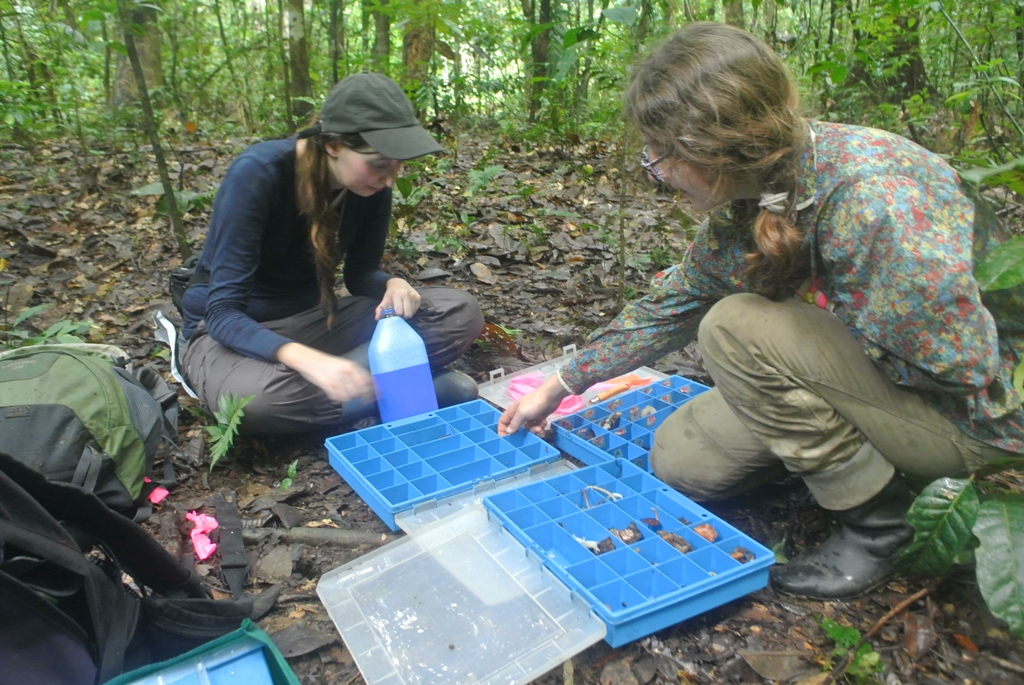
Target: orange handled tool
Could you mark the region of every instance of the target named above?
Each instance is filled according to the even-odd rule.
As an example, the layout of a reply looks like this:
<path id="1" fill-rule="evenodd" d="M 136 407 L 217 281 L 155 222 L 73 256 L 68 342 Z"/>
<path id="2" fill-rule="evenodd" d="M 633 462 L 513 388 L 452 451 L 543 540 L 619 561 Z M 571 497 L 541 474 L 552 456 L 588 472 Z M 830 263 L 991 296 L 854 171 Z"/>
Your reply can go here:
<path id="1" fill-rule="evenodd" d="M 600 392 L 589 400 L 592 405 L 606 400 L 618 394 L 629 390 L 632 386 L 628 383 L 620 383 Z"/>

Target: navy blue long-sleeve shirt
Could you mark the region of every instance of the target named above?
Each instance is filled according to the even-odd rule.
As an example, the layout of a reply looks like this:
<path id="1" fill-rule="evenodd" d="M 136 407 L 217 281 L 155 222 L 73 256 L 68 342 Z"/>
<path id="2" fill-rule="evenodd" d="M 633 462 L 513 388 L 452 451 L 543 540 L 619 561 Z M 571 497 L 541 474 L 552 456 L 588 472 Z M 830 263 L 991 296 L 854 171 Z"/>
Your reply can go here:
<path id="1" fill-rule="evenodd" d="M 259 143 L 247 148 L 230 166 L 215 197 L 208 235 L 196 269 L 209 271 L 209 284 L 197 283 L 187 289 L 183 302 L 185 339 L 191 336 L 199 322 L 203 319 L 210 335 L 221 344 L 249 357 L 275 362 L 275 350 L 291 340 L 262 326 L 260 322 L 284 318 L 318 306 L 319 292 L 307 218 L 300 216 L 295 199 L 295 137 Z M 351 294 L 382 298 L 390 276 L 380 269 L 390 219 L 392 190 L 388 188 L 366 198 L 349 193 L 345 200 L 339 232 L 339 247 L 344 256 L 343 281 Z"/>

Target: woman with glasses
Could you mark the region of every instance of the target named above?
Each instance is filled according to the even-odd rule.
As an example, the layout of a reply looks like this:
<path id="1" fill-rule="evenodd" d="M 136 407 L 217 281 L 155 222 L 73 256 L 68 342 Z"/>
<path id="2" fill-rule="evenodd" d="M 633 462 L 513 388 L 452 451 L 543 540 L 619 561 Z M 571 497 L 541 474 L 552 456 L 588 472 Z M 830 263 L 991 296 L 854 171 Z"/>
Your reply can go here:
<path id="1" fill-rule="evenodd" d="M 465 351 L 483 328 L 483 316 L 475 299 L 466 292 L 445 288 L 417 288 L 380 270 L 390 220 L 391 189 L 404 161 L 442 150 L 433 138 L 419 125 L 410 102 L 397 84 L 380 74 L 362 73 L 347 77 L 332 88 L 312 126 L 287 139 L 259 143 L 246 149 L 228 169 L 215 198 L 209 231 L 193 277 L 183 299 L 185 348 L 183 363 L 186 379 L 206 407 L 215 410 L 222 395 L 255 396 L 245 408 L 244 429 L 262 434 L 293 434 L 312 430 L 339 431 L 375 414 L 371 379 L 368 372 L 367 345 L 382 310 L 389 307 L 410 322 L 426 343 L 440 406 L 474 399 L 477 385 L 467 375 L 442 369 Z M 334 289 L 339 265 L 350 296 L 338 297 Z"/>
<path id="2" fill-rule="evenodd" d="M 994 213 L 964 194 L 957 175 L 941 158 L 894 134 L 866 128 L 808 120 L 801 116 L 796 87 L 781 60 L 757 38 L 732 26 L 696 22 L 676 33 L 638 64 L 625 95 L 625 114 L 646 140 L 642 166 L 654 180 L 679 190 L 699 210 L 713 210 L 679 265 L 655 276 L 650 294 L 629 306 L 538 390 L 514 403 L 500 419 L 499 433 L 539 427 L 564 396 L 654 361 L 696 339 L 716 387 L 684 404 L 655 431 L 650 458 L 655 475 L 689 495 L 706 500 L 732 496 L 791 472 L 800 476 L 818 503 L 836 515 L 840 527 L 830 540 L 772 571 L 773 586 L 787 594 L 828 599 L 854 596 L 887 579 L 914 532 L 904 519 L 913 497 L 901 474 L 927 479 L 964 474 L 1024 452 L 1022 393 L 1012 387 L 1013 371 L 1024 356 L 1024 288 L 981 294 L 971 272 L 976 259 L 1005 239 Z"/>

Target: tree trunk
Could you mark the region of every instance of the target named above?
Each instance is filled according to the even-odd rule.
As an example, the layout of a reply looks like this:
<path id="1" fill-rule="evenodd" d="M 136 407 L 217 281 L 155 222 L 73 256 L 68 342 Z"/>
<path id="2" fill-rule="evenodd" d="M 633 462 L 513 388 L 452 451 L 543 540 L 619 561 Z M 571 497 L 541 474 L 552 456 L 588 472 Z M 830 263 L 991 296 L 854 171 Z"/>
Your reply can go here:
<path id="1" fill-rule="evenodd" d="M 286 14 L 288 30 L 291 83 L 290 94 L 293 99 L 292 109 L 295 116 L 301 119 L 305 119 L 313 109 L 313 105 L 303 98 L 312 98 L 312 84 L 309 71 L 309 54 L 303 8 L 303 0 L 288 0 L 288 8 Z"/>
<path id="2" fill-rule="evenodd" d="M 142 31 L 141 35 L 133 35 L 143 74 L 149 87 L 162 86 L 164 81 L 161 60 L 161 36 L 157 22 L 157 11 L 151 7 L 133 6 L 127 15 L 127 20 L 136 25 L 141 26 Z M 111 108 L 116 110 L 137 99 L 138 90 L 134 82 L 133 69 L 127 58 L 119 54 L 116 60 L 111 102 Z"/>
<path id="3" fill-rule="evenodd" d="M 101 23 L 102 37 L 104 44 L 103 76 L 104 102 L 105 106 L 109 108 L 111 105 L 112 92 L 111 91 L 111 65 L 112 53 L 108 39 L 106 18 L 105 15 Z"/>
<path id="4" fill-rule="evenodd" d="M 1014 14 L 1017 20 L 1017 24 L 1015 28 L 1016 48 L 1018 56 L 1019 71 L 1017 79 L 1019 83 L 1024 83 L 1024 5 L 1018 4 L 1014 11 Z"/>
<path id="5" fill-rule="evenodd" d="M 584 67 L 578 85 L 578 93 L 577 98 L 578 106 L 582 108 L 588 100 L 589 94 L 589 84 L 593 74 L 593 59 L 589 53 L 584 61 Z M 601 8 L 602 12 L 599 15 L 596 27 L 599 32 L 605 20 L 603 10 L 608 8 L 609 0 L 601 0 Z M 593 21 L 594 11 L 593 0 L 588 0 L 588 11 L 589 21 Z"/>
<path id="6" fill-rule="evenodd" d="M 374 10 L 372 14 L 375 26 L 374 39 L 372 54 L 374 70 L 380 73 L 388 74 L 390 52 L 391 48 L 390 33 L 390 15 L 383 9 L 389 5 L 389 0 L 380 0 L 382 11 Z"/>
<path id="7" fill-rule="evenodd" d="M 338 64 L 340 57 L 344 53 L 345 33 L 345 7 L 344 0 L 330 0 L 330 25 L 329 30 L 330 56 L 332 79 L 332 84 L 339 80 L 339 73 Z"/>
<path id="8" fill-rule="evenodd" d="M 295 128 L 295 119 L 291 94 L 288 59 L 284 45 L 285 15 L 283 0 L 278 0 L 278 15 L 277 19 L 278 29 L 278 39 L 279 56 L 282 67 L 282 81 L 284 88 L 284 99 L 286 107 L 286 114 L 289 132 L 294 132 Z"/>
<path id="9" fill-rule="evenodd" d="M 536 34 L 531 43 L 531 76 L 529 86 L 529 105 L 528 109 L 530 121 L 535 121 L 542 104 L 541 96 L 546 86 L 546 81 L 549 71 L 549 52 L 551 31 L 549 26 Z M 550 24 L 552 16 L 552 0 L 539 0 L 539 7 L 535 22 L 531 20 L 531 26 Z M 531 10 L 535 7 L 532 1 L 530 5 Z"/>
<path id="10" fill-rule="evenodd" d="M 928 85 L 927 73 L 921 52 L 918 30 L 920 23 L 919 17 L 916 12 L 909 12 L 896 18 L 896 23 L 902 30 L 893 49 L 893 57 L 899 59 L 901 65 L 898 72 L 897 81 L 894 85 L 904 100 L 919 92 Z"/>
<path id="11" fill-rule="evenodd" d="M 408 90 L 415 90 L 423 83 L 427 74 L 427 68 L 434 51 L 434 38 L 430 27 L 408 20 L 403 38 L 403 51 L 404 79 Z"/>
<path id="12" fill-rule="evenodd" d="M 13 69 L 6 30 L 3 25 L 2 19 L 0 19 L 0 41 L 2 41 L 3 52 L 8 76 L 8 80 L 12 82 L 16 80 Z"/>
<path id="13" fill-rule="evenodd" d="M 18 13 L 14 11 L 13 15 L 22 51 L 22 59 L 26 72 L 27 80 L 34 88 L 41 89 L 45 95 L 45 100 L 49 102 L 52 108 L 51 113 L 54 121 L 59 121 L 61 117 L 54 86 L 54 75 L 48 64 L 38 55 L 26 35 Z"/>
<path id="14" fill-rule="evenodd" d="M 670 28 L 675 28 L 677 24 L 678 4 L 678 0 L 666 0 L 665 5 L 665 24 Z"/>
<path id="15" fill-rule="evenodd" d="M 640 12 L 638 21 L 636 27 L 636 43 L 638 46 L 643 44 L 648 34 L 653 10 L 651 0 L 641 0 L 640 5 Z"/>
<path id="16" fill-rule="evenodd" d="M 725 0 L 725 23 L 744 29 L 743 5 L 742 0 Z"/>
<path id="17" fill-rule="evenodd" d="M 251 131 L 251 111 L 248 93 L 247 80 L 238 78 L 233 65 L 234 54 L 226 36 L 219 0 L 214 0 L 214 9 L 218 27 L 218 33 L 221 44 L 221 48 L 224 53 L 227 67 L 233 82 L 241 84 L 242 95 L 240 112 L 244 127 L 247 132 Z"/>
<path id="18" fill-rule="evenodd" d="M 191 250 L 178 208 L 174 189 L 168 171 L 159 137 L 146 82 L 145 72 L 131 26 L 132 22 L 126 0 L 118 0 L 118 9 L 123 29 L 124 41 L 143 113 L 143 122 L 149 138 L 164 191 L 164 196 L 173 233 L 183 260 L 191 256 Z"/>

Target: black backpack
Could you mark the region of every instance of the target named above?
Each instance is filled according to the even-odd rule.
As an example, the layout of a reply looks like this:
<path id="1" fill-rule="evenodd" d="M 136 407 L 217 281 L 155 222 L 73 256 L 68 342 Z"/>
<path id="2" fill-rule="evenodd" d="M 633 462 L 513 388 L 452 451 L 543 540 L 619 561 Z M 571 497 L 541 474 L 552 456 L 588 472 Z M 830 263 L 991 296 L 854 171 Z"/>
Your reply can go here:
<path id="1" fill-rule="evenodd" d="M 69 484 L 52 482 L 6 454 L 0 453 L 0 685 L 14 684 L 51 685 L 94 685 L 144 665 L 171 658 L 237 629 L 252 612 L 251 596 L 238 600 L 212 600 L 196 574 L 183 566 L 139 525 L 106 507 L 96 496 Z"/>

